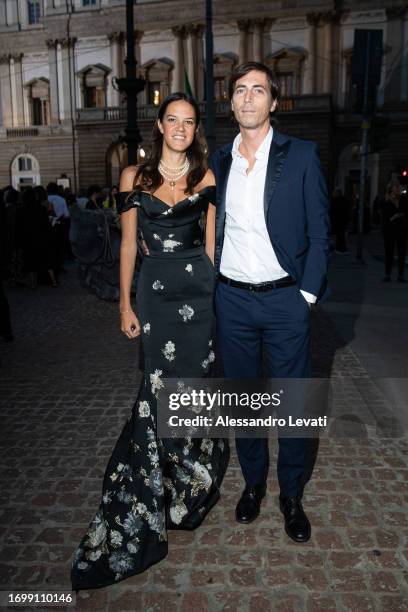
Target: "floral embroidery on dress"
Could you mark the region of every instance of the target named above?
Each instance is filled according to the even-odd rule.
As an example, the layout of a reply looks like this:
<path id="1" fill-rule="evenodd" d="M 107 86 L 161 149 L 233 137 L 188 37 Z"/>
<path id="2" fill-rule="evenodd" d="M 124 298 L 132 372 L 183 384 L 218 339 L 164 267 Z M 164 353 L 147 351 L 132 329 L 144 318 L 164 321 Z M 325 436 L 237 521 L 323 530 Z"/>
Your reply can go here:
<path id="1" fill-rule="evenodd" d="M 199 199 L 200 195 L 199 193 L 196 193 L 189 196 L 188 199 L 191 203 L 194 203 Z"/>
<path id="2" fill-rule="evenodd" d="M 201 364 L 203 368 L 204 369 L 206 370 L 209 366 L 211 362 L 212 364 L 215 360 L 215 355 L 214 351 L 210 350 L 210 351 L 207 358 L 203 360 L 203 361 Z"/>
<path id="3" fill-rule="evenodd" d="M 155 291 L 164 289 L 164 285 L 162 284 L 160 280 L 155 280 L 152 285 L 152 287 Z"/>
<path id="4" fill-rule="evenodd" d="M 147 401 L 140 401 L 139 404 L 139 415 L 142 417 L 148 417 L 150 414 L 150 409 L 149 402 Z"/>
<path id="5" fill-rule="evenodd" d="M 185 322 L 189 321 L 193 317 L 195 312 L 193 308 L 186 304 L 180 309 L 179 310 L 179 314 L 183 317 L 183 321 Z"/>
<path id="6" fill-rule="evenodd" d="M 185 270 L 192 276 L 194 275 L 193 267 L 192 264 L 188 264 L 185 266 Z"/>
<path id="7" fill-rule="evenodd" d="M 163 249 L 163 252 L 174 252 L 175 247 L 183 245 L 181 244 L 183 243 L 172 239 L 171 236 L 174 236 L 174 234 L 170 234 L 169 236 L 170 237 L 163 240 L 158 234 L 153 234 L 154 239 L 160 241 L 162 245 Z"/>
<path id="8" fill-rule="evenodd" d="M 154 373 L 150 374 L 150 379 L 152 391 L 153 395 L 157 395 L 157 391 L 164 387 L 163 381 L 159 377 L 163 374 L 162 370 L 156 369 Z"/>
<path id="9" fill-rule="evenodd" d="M 147 335 L 149 335 L 151 330 L 151 326 L 149 322 L 148 322 L 143 325 L 143 332 Z"/>
<path id="10" fill-rule="evenodd" d="M 172 361 L 175 359 L 175 346 L 174 342 L 170 341 L 168 341 L 165 346 L 162 350 L 162 352 L 167 360 Z"/>

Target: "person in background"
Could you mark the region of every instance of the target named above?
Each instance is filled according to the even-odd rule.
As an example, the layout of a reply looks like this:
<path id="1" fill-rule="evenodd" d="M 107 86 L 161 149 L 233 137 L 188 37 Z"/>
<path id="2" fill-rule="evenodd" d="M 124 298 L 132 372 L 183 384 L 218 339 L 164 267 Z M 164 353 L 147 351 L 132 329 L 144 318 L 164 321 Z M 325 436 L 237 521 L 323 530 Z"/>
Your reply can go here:
<path id="1" fill-rule="evenodd" d="M 4 289 L 4 276 L 7 272 L 6 268 L 3 267 L 6 260 L 5 256 L 6 252 L 6 215 L 3 191 L 0 191 L 0 260 L 1 264 L 0 271 L 0 336 L 2 336 L 5 341 L 9 342 L 13 340 L 13 336 L 10 317 L 10 311 L 8 301 Z"/>
<path id="2" fill-rule="evenodd" d="M 84 188 L 80 188 L 76 199 L 76 203 L 79 207 L 81 210 L 85 209 L 88 199 L 86 195 L 86 191 Z"/>
<path id="3" fill-rule="evenodd" d="M 114 184 L 109 191 L 108 197 L 105 199 L 103 204 L 104 208 L 108 208 L 111 209 L 116 210 L 117 206 L 118 187 Z"/>
<path id="4" fill-rule="evenodd" d="M 408 199 L 406 195 L 402 193 L 402 188 L 400 183 L 397 179 L 393 179 L 387 185 L 385 197 L 381 205 L 382 221 L 382 228 L 384 241 L 385 259 L 385 275 L 383 279 L 384 282 L 390 282 L 395 246 L 397 250 L 398 260 L 398 282 L 403 283 L 407 282 L 404 277 L 404 273 L 408 224 Z"/>
<path id="5" fill-rule="evenodd" d="M 48 199 L 51 203 L 55 212 L 56 220 L 55 226 L 56 230 L 56 241 L 58 250 L 57 257 L 57 264 L 56 269 L 57 273 L 64 270 L 63 265 L 68 252 L 69 238 L 70 216 L 66 200 L 59 192 L 60 190 L 58 186 L 55 182 L 50 182 L 47 186 Z"/>
<path id="6" fill-rule="evenodd" d="M 27 187 L 22 194 L 22 199 L 24 212 L 23 217 L 23 229 L 22 227 L 24 250 L 24 269 L 29 277 L 29 286 L 34 290 L 37 286 L 39 274 L 43 271 L 47 271 L 50 282 L 53 287 L 57 286 L 55 274 L 51 261 L 52 257 L 51 242 L 52 242 L 51 229 L 48 217 L 48 212 L 36 196 L 33 187 Z"/>
<path id="7" fill-rule="evenodd" d="M 56 274 L 58 258 L 58 247 L 57 243 L 58 233 L 56 226 L 57 219 L 55 213 L 53 205 L 48 199 L 46 189 L 40 185 L 33 188 L 35 200 L 46 210 L 48 218 L 47 245 L 46 259 L 47 271 L 52 287 L 57 287 L 58 285 Z"/>
<path id="8" fill-rule="evenodd" d="M 87 195 L 88 199 L 87 203 L 85 207 L 86 210 L 97 210 L 103 208 L 103 199 L 101 203 L 101 197 L 103 198 L 102 190 L 101 190 L 100 186 L 95 184 L 90 186 L 87 191 Z"/>
<path id="9" fill-rule="evenodd" d="M 8 283 L 14 286 L 18 284 L 24 284 L 22 273 L 22 243 L 19 229 L 21 224 L 19 222 L 21 215 L 21 205 L 19 192 L 10 185 L 4 189 L 5 223 L 5 262 L 6 276 Z"/>

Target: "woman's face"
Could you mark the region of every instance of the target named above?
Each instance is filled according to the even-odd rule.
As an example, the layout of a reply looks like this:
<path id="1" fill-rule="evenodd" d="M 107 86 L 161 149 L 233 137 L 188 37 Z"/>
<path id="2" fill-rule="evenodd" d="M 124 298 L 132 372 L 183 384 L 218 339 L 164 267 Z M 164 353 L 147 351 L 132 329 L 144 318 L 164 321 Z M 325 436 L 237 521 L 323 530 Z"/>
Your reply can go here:
<path id="1" fill-rule="evenodd" d="M 196 117 L 194 109 L 189 103 L 183 100 L 179 100 L 170 103 L 167 107 L 162 121 L 158 120 L 158 126 L 160 131 L 163 135 L 164 142 L 168 148 L 174 151 L 181 152 L 186 151 L 193 142 L 197 126 L 196 121 Z"/>

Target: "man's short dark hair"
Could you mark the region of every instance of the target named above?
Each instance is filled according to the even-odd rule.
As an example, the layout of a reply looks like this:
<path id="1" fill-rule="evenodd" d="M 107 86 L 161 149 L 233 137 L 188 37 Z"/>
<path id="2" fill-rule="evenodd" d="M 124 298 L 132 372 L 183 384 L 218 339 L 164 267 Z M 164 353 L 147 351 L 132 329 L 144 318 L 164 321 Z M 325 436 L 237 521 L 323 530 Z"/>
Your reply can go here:
<path id="1" fill-rule="evenodd" d="M 280 86 L 279 81 L 275 73 L 266 65 L 259 62 L 251 61 L 240 64 L 232 72 L 229 81 L 229 98 L 232 99 L 235 88 L 235 83 L 241 78 L 250 72 L 255 70 L 264 73 L 267 77 L 270 86 L 270 90 L 273 100 L 279 100 Z"/>
<path id="2" fill-rule="evenodd" d="M 56 182 L 49 182 L 47 186 L 47 193 L 50 195 L 57 195 L 58 193 L 58 186 Z"/>

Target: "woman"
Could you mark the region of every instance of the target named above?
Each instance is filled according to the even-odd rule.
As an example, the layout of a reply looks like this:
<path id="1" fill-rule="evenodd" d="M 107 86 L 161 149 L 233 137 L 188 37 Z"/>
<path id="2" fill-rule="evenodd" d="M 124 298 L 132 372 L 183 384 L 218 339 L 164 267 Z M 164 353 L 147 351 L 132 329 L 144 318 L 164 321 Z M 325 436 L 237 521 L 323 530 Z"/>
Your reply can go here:
<path id="1" fill-rule="evenodd" d="M 405 283 L 404 273 L 406 250 L 408 223 L 408 201 L 406 195 L 402 195 L 401 185 L 398 180 L 388 182 L 385 198 L 382 204 L 382 225 L 384 241 L 385 257 L 385 273 L 384 282 L 390 282 L 395 246 L 397 247 L 398 263 L 398 282 Z"/>
<path id="2" fill-rule="evenodd" d="M 29 277 L 29 286 L 33 289 L 37 288 L 38 276 L 41 272 L 47 271 L 49 281 L 53 287 L 57 287 L 52 254 L 52 242 L 51 227 L 46 208 L 38 198 L 38 193 L 31 187 L 27 187 L 22 194 L 22 199 L 24 212 L 23 221 L 24 251 L 24 267 Z"/>
<path id="3" fill-rule="evenodd" d="M 138 167 L 128 167 L 123 171 L 120 184 L 121 202 L 119 206 L 122 228 L 120 282 L 121 330 L 131 339 L 141 336 L 144 358 L 144 376 L 132 414 L 120 436 L 106 471 L 101 506 L 80 545 L 73 564 L 72 581 L 75 590 L 105 586 L 143 571 L 167 555 L 167 529 L 195 529 L 219 497 L 219 487 L 227 466 L 229 450 L 225 440 L 157 437 L 156 400 L 166 378 L 195 378 L 207 375 L 214 360 L 212 343 L 213 259 L 214 246 L 215 190 L 213 173 L 206 167 L 204 149 L 199 137 L 199 108 L 192 98 L 182 93 L 174 93 L 163 101 L 153 132 L 151 157 Z M 136 314 L 131 305 L 130 292 L 137 249 L 137 236 L 144 244 L 144 255 L 138 282 Z"/>
<path id="4" fill-rule="evenodd" d="M 56 218 L 53 205 L 48 199 L 46 189 L 40 185 L 33 188 L 33 191 L 36 202 L 47 212 L 48 222 L 46 233 L 46 255 L 47 271 L 51 285 L 54 288 L 58 287 L 58 282 L 56 277 L 56 273 L 58 257 L 57 236 L 55 226 Z"/>

